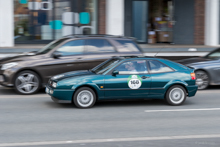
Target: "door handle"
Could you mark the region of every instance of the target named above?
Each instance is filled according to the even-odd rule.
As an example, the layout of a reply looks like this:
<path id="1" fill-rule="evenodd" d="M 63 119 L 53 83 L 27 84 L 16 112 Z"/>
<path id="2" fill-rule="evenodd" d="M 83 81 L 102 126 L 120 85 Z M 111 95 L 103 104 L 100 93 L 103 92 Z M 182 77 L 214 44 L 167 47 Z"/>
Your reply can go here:
<path id="1" fill-rule="evenodd" d="M 143 76 L 140 78 L 144 79 L 151 78 L 148 76 Z"/>
<path id="2" fill-rule="evenodd" d="M 82 60 L 82 57 L 78 57 L 80 58 L 77 58 L 77 60 Z"/>

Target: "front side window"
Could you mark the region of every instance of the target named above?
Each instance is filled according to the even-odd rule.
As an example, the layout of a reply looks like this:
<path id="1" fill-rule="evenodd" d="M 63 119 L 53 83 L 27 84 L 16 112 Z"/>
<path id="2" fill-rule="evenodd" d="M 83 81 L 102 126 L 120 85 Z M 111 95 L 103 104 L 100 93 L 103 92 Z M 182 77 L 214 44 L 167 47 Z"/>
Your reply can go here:
<path id="1" fill-rule="evenodd" d="M 117 67 L 116 66 L 115 70 L 119 71 L 119 74 L 144 74 L 148 73 L 147 67 L 146 60 L 138 60 L 134 61 L 128 61 L 121 64 Z"/>
<path id="2" fill-rule="evenodd" d="M 118 49 L 119 52 L 139 52 L 140 50 L 136 43 L 131 40 L 114 40 L 117 41 L 120 45 Z"/>
<path id="3" fill-rule="evenodd" d="M 103 39 L 89 39 L 87 40 L 86 41 L 86 52 L 89 53 L 102 53 L 115 52 L 114 48 L 107 40 Z"/>
<path id="4" fill-rule="evenodd" d="M 57 46 L 59 45 L 68 39 L 69 38 L 64 38 L 62 39 L 56 40 L 50 43 L 43 48 L 39 50 L 36 54 L 45 54 L 52 50 L 53 49 Z"/>
<path id="5" fill-rule="evenodd" d="M 150 61 L 149 62 L 150 72 L 153 73 L 159 73 L 168 72 L 172 72 L 173 70 L 169 67 L 163 64 L 158 61 L 154 60 Z"/>
<path id="6" fill-rule="evenodd" d="M 62 56 L 75 55 L 83 54 L 84 50 L 84 44 L 85 40 L 73 40 L 75 41 L 71 41 L 66 43 L 56 50 L 62 54 Z"/>

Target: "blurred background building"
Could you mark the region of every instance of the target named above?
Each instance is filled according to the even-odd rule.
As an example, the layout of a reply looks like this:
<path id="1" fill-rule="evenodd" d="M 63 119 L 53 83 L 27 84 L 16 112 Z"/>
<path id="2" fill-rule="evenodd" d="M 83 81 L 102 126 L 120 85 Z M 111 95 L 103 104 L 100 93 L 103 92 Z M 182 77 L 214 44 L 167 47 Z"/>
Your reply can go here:
<path id="1" fill-rule="evenodd" d="M 220 12 L 219 8 L 220 4 L 220 0 L 0 0 L 0 46 L 14 46 L 14 44 L 44 44 L 67 35 L 74 34 L 101 34 L 122 35 L 136 37 L 139 43 L 150 44 L 163 43 L 195 45 L 209 45 L 214 46 L 220 44 L 220 31 L 219 18 Z"/>

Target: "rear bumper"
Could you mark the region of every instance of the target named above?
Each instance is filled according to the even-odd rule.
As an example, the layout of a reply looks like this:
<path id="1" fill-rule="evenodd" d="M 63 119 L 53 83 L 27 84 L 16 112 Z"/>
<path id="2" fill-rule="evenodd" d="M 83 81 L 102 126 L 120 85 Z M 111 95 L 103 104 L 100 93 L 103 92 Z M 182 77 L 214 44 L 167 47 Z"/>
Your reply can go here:
<path id="1" fill-rule="evenodd" d="M 198 86 L 196 85 L 192 85 L 194 86 L 188 86 L 186 87 L 188 92 L 188 97 L 192 97 L 195 96 L 196 93 L 198 89 Z"/>
<path id="2" fill-rule="evenodd" d="M 46 85 L 46 87 L 45 92 L 50 95 L 52 100 L 57 103 L 72 103 L 72 99 L 74 92 L 74 90 L 70 89 L 56 89 L 49 87 L 51 86 Z"/>

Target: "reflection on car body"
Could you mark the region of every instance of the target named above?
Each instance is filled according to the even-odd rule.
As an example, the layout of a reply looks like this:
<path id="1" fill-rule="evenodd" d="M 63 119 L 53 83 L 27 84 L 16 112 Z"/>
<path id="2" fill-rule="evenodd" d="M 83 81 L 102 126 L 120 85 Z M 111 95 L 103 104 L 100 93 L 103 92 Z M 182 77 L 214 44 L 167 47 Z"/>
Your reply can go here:
<path id="1" fill-rule="evenodd" d="M 187 96 L 191 97 L 195 95 L 197 90 L 197 85 L 195 85 L 195 74 L 193 69 L 187 67 L 174 62 L 163 59 L 152 58 L 146 57 L 116 57 L 106 61 L 101 64 L 90 70 L 76 71 L 65 73 L 52 77 L 49 81 L 46 87 L 46 93 L 48 93 L 55 102 L 62 103 L 74 103 L 77 107 L 82 108 L 88 108 L 93 106 L 97 100 L 117 99 L 148 99 L 146 98 L 164 99 L 171 105 L 179 105 L 183 104 Z"/>

